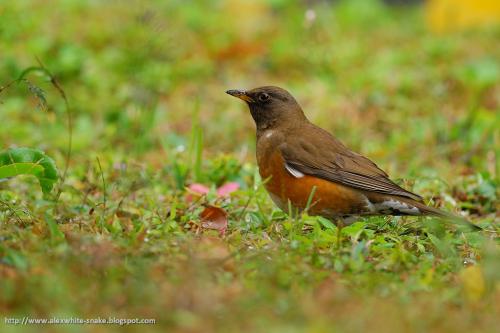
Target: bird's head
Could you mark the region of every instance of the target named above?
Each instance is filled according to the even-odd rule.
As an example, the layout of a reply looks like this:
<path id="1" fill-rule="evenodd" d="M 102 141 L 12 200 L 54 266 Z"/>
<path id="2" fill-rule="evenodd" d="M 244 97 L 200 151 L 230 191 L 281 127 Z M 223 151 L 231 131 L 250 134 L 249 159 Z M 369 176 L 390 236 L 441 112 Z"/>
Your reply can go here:
<path id="1" fill-rule="evenodd" d="M 306 120 L 303 112 L 300 106 L 292 95 L 284 89 L 273 86 L 265 86 L 248 90 L 229 90 L 225 93 L 241 99 L 247 103 L 258 130 L 263 130 L 280 125 L 294 124 L 298 122 Z"/>

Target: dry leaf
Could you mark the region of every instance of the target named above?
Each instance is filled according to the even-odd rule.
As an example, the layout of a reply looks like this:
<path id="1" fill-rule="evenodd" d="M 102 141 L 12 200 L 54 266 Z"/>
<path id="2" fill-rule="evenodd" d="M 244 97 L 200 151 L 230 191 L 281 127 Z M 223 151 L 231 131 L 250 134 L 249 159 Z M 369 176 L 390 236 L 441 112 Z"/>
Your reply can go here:
<path id="1" fill-rule="evenodd" d="M 228 222 L 227 215 L 226 211 L 221 208 L 209 205 L 200 213 L 202 227 L 206 229 L 211 229 L 218 230 L 221 236 L 224 235 L 227 229 Z"/>

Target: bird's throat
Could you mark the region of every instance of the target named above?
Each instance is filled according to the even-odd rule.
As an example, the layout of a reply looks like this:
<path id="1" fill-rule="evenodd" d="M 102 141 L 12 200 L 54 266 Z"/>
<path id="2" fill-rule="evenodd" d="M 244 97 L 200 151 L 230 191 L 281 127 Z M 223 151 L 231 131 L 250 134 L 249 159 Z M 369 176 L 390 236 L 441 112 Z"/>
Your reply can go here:
<path id="1" fill-rule="evenodd" d="M 257 132 L 261 132 L 271 128 L 275 125 L 277 121 L 276 117 L 265 112 L 251 108 L 250 107 L 250 111 L 256 125 L 257 131 Z"/>

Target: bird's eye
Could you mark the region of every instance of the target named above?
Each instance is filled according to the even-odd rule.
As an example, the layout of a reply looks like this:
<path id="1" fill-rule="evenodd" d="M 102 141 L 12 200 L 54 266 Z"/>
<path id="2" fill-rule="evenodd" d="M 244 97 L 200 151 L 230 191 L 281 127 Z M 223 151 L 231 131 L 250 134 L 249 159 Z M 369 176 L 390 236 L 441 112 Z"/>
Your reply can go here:
<path id="1" fill-rule="evenodd" d="M 261 93 L 258 98 L 260 100 L 258 101 L 264 102 L 268 101 L 270 99 L 270 95 L 266 93 Z"/>

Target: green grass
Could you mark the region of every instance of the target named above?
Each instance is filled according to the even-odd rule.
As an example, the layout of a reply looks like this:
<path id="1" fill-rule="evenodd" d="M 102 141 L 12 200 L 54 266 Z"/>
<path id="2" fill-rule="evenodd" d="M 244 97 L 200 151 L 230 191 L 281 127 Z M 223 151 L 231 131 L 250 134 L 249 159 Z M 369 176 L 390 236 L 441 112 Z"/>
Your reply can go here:
<path id="1" fill-rule="evenodd" d="M 500 88 L 498 28 L 480 29 L 437 36 L 426 29 L 421 7 L 388 8 L 375 1 L 345 1 L 335 6 L 321 2 L 294 6 L 285 1 L 255 2 L 219 1 L 196 5 L 174 0 L 165 3 L 58 1 L 53 6 L 39 0 L 6 2 L 0 6 L 0 86 L 4 86 L 40 61 L 54 75 L 67 96 L 73 120 L 72 153 L 65 182 L 56 185 L 50 196 L 44 196 L 35 177 L 23 176 L 0 182 L 0 311 L 6 317 L 156 318 L 155 326 L 14 326 L 0 318 L 0 331 L 106 331 L 110 330 L 202 332 L 328 332 L 335 331 L 494 332 L 500 315 L 500 253 L 498 248 Z M 228 88 L 247 88 L 269 84 L 285 87 L 295 95 L 311 120 L 335 134 L 351 148 L 373 159 L 397 181 L 425 197 L 426 202 L 452 212 L 461 212 L 486 231 L 469 233 L 435 219 L 374 217 L 345 228 L 340 249 L 336 245 L 338 228 L 325 219 L 307 216 L 292 219 L 273 206 L 261 184 L 254 158 L 254 126 L 245 106 L 224 93 Z M 65 101 L 44 72 L 32 71 L 25 76 L 29 84 L 14 84 L 0 93 L 0 151 L 15 146 L 38 148 L 54 158 L 62 174 L 66 166 L 68 131 Z M 218 205 L 229 213 L 229 228 L 222 238 L 216 230 L 200 230 L 200 214 L 206 204 Z M 189 200 L 186 186 L 200 182 L 213 189 L 205 198 Z M 240 183 L 240 189 L 227 198 L 216 197 L 215 188 L 229 181 Z M 316 20 L 306 21 L 305 10 L 314 9 Z"/>

